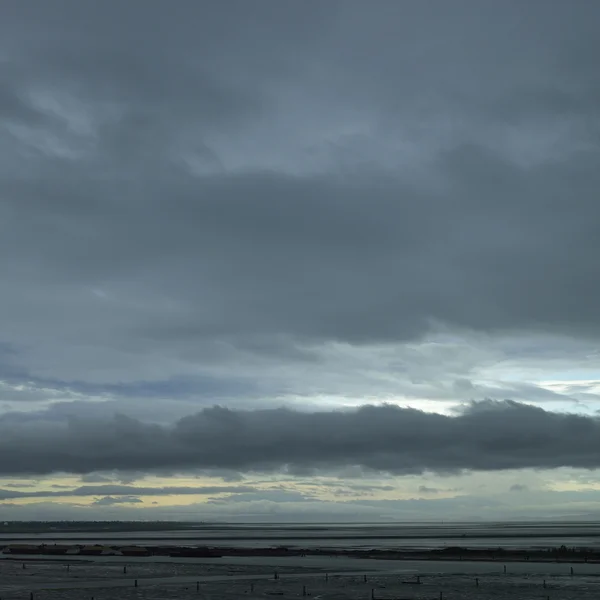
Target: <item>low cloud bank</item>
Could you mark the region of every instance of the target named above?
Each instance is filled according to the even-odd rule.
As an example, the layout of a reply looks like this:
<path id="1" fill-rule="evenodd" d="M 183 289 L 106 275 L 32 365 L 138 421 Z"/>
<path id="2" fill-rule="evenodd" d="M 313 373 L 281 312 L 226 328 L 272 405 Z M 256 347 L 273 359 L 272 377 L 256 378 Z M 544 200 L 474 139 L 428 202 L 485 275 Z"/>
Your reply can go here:
<path id="1" fill-rule="evenodd" d="M 300 412 L 284 409 L 238 411 L 216 406 L 182 419 L 170 426 L 157 425 L 118 415 L 111 420 L 93 421 L 78 419 L 46 420 L 43 413 L 11 413 L 0 418 L 0 475 L 40 475 L 62 472 L 82 474 L 96 471 L 206 468 L 272 472 L 311 469 L 331 469 L 351 465 L 398 474 L 416 474 L 428 471 L 446 473 L 464 470 L 499 470 L 525 468 L 600 468 L 600 419 L 593 417 L 553 412 L 511 401 L 497 402 L 487 401 L 470 405 L 454 417 L 393 406 L 364 406 L 354 411 Z"/>

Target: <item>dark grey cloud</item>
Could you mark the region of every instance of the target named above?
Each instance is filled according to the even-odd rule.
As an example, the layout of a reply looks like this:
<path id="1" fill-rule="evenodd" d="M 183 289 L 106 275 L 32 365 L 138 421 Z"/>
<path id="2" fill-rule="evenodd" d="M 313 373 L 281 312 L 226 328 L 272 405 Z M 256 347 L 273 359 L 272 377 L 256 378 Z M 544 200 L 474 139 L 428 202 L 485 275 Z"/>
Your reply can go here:
<path id="1" fill-rule="evenodd" d="M 383 173 L 347 178 L 343 182 L 269 174 L 207 178 L 197 183 L 181 172 L 175 189 L 158 191 L 152 181 L 139 209 L 123 214 L 123 208 L 104 203 L 101 213 L 61 216 L 52 202 L 36 208 L 17 196 L 4 222 L 4 263 L 35 271 L 64 285 L 94 286 L 125 278 L 138 282 L 137 294 L 147 293 L 150 298 L 166 289 L 180 308 L 175 313 L 150 304 L 147 311 L 132 313 L 117 306 L 120 318 L 133 318 L 115 337 L 115 344 L 124 343 L 123 336 L 164 347 L 223 338 L 287 334 L 302 339 L 370 342 L 408 339 L 423 334 L 433 322 L 488 331 L 518 329 L 566 331 L 581 334 L 598 334 L 594 257 L 597 251 L 595 190 L 600 183 L 600 153 L 590 151 L 569 161 L 524 170 L 476 147 L 449 155 L 452 194 L 429 195 Z M 93 317 L 105 318 L 108 307 L 90 298 L 79 308 Z M 62 222 L 66 230 L 58 237 L 43 224 L 46 220 Z M 94 230 L 98 245 L 81 236 L 81 230 Z M 556 239 L 569 240 L 568 254 Z M 28 223 L 27 231 L 20 230 L 19 223 Z M 110 250 L 100 240 L 111 239 Z"/>
<path id="2" fill-rule="evenodd" d="M 87 473 L 81 476 L 81 482 L 86 484 L 91 483 L 112 483 L 113 479 L 104 475 L 97 473 Z"/>
<path id="3" fill-rule="evenodd" d="M 300 346 L 338 341 L 356 344 L 413 340 L 436 326 L 488 332 L 552 331 L 597 339 L 600 329 L 595 257 L 600 253 L 598 189 L 600 183 L 599 116 L 600 81 L 592 57 L 600 51 L 595 27 L 600 11 L 594 3 L 490 2 L 380 3 L 375 9 L 360 2 L 294 3 L 178 2 L 178 11 L 168 11 L 163 3 L 134 1 L 122 2 L 5 3 L 1 20 L 0 145 L 0 258 L 2 333 L 2 379 L 86 394 L 108 393 L 123 397 L 185 395 L 197 390 L 220 397 L 241 394 L 253 384 L 224 372 L 219 379 L 193 370 L 231 356 L 273 354 L 292 362 L 316 360 Z"/>
<path id="4" fill-rule="evenodd" d="M 520 484 L 516 483 L 518 484 L 514 484 L 510 487 L 509 491 L 514 492 L 523 492 L 528 490 L 528 486 L 524 484 Z"/>
<path id="5" fill-rule="evenodd" d="M 205 468 L 276 472 L 337 469 L 352 466 L 398 474 L 413 474 L 426 472 L 459 473 L 463 470 L 504 470 L 508 469 L 574 467 L 594 469 L 600 466 L 598 440 L 600 422 L 597 418 L 549 411 L 509 401 L 472 403 L 459 416 L 448 416 L 392 406 L 364 406 L 357 410 L 304 413 L 285 409 L 238 411 L 215 407 L 182 419 L 172 426 L 155 425 L 120 416 L 110 421 L 45 421 L 40 413 L 37 419 L 25 419 L 18 413 L 0 417 L 0 473 L 5 475 L 46 474 L 58 472 L 86 473 L 94 471 Z M 96 485 L 80 488 L 95 493 Z"/>
<path id="6" fill-rule="evenodd" d="M 595 4 L 473 0 L 365 4 L 354 0 L 300 3 L 178 0 L 176 12 L 156 0 L 22 2 L 7 0 L 0 11 L 0 473 L 6 476 L 81 474 L 81 487 L 1 485 L 1 518 L 140 518 L 197 518 L 199 507 L 144 506 L 145 495 L 202 495 L 205 514 L 233 519 L 358 520 L 434 517 L 442 512 L 463 518 L 532 515 L 543 505 L 547 514 L 593 513 L 597 495 L 543 496 L 540 482 L 518 490 L 518 468 L 599 467 L 598 419 L 536 409 L 512 402 L 476 404 L 448 416 L 386 406 L 336 413 L 328 405 L 421 401 L 430 408 L 482 398 L 539 403 L 553 410 L 592 410 L 599 397 L 597 380 L 600 286 L 597 282 L 600 164 L 599 6 Z M 393 501 L 397 474 L 459 474 L 465 471 L 504 470 L 498 496 L 441 498 L 458 489 L 426 478 L 412 481 L 413 500 Z M 157 487 L 142 480 L 145 475 L 218 477 L 233 485 Z M 273 488 L 273 480 L 324 475 L 339 476 L 338 486 L 315 479 L 319 487 Z M 61 497 L 92 499 L 94 506 L 60 507 Z M 395 485 L 371 485 L 358 480 L 366 474 Z M 549 387 L 542 380 L 590 380 Z M 341 502 L 318 502 L 324 492 Z"/>
<path id="7" fill-rule="evenodd" d="M 232 470 L 226 469 L 213 469 L 211 470 L 206 470 L 201 472 L 200 476 L 216 477 L 221 479 L 227 483 L 231 483 L 240 482 L 246 480 L 243 474 Z"/>
<path id="8" fill-rule="evenodd" d="M 28 483 L 22 482 L 24 483 L 3 483 L 4 487 L 17 489 L 21 489 L 32 488 L 36 487 L 36 484 L 32 483 Z"/>

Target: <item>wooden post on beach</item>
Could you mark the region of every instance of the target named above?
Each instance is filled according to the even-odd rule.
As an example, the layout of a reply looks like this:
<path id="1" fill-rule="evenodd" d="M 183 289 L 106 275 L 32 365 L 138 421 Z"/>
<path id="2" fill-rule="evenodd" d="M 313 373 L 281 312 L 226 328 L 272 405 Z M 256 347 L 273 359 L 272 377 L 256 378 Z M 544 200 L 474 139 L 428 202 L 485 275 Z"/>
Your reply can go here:
<path id="1" fill-rule="evenodd" d="M 138 587 L 138 581 L 136 578 L 134 582 L 134 587 Z"/>
<path id="2" fill-rule="evenodd" d="M 371 600 L 375 600 L 375 592 L 373 588 L 371 590 Z"/>
<path id="3" fill-rule="evenodd" d="M 30 592 L 30 600 L 33 600 L 33 592 Z"/>
<path id="4" fill-rule="evenodd" d="M 444 592 L 440 591 L 439 598 L 439 600 L 443 600 L 443 593 Z"/>
<path id="5" fill-rule="evenodd" d="M 198 592 L 200 588 L 200 583 L 198 582 L 196 582 L 196 591 Z"/>
<path id="6" fill-rule="evenodd" d="M 303 585 L 302 596 L 306 596 L 306 585 Z"/>

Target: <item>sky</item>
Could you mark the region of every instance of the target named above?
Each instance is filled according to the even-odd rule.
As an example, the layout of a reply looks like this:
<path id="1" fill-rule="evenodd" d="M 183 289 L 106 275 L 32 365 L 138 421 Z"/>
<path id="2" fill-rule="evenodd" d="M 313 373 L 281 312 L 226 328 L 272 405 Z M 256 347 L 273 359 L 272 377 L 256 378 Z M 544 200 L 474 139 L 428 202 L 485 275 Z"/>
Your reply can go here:
<path id="1" fill-rule="evenodd" d="M 177 0 L 177 10 L 163 0 L 4 0 L 0 7 L 0 519 L 156 519 L 242 521 L 365 521 L 600 517 L 600 281 L 596 267 L 600 248 L 600 76 L 598 72 L 600 4 L 589 0 L 402 0 L 289 0 Z"/>

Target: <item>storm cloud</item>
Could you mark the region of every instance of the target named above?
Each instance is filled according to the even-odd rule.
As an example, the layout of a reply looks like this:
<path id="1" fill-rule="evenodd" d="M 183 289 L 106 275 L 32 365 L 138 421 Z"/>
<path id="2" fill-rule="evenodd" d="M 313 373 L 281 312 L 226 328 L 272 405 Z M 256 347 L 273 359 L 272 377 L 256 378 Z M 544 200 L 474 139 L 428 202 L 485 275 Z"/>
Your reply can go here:
<path id="1" fill-rule="evenodd" d="M 150 424 L 124 417 L 105 422 L 47 422 L 6 417 L 0 420 L 0 471 L 3 475 L 46 474 L 59 472 L 82 473 L 112 469 L 223 468 L 245 471 L 278 471 L 311 468 L 326 470 L 350 465 L 397 474 L 411 474 L 427 472 L 456 473 L 465 470 L 492 470 L 569 467 L 596 468 L 600 466 L 600 422 L 597 418 L 545 411 L 540 408 L 509 402 L 475 403 L 455 417 L 390 406 L 366 406 L 354 411 L 303 413 L 286 409 L 238 411 L 215 407 L 182 419 L 171 427 Z M 110 491 L 113 486 L 100 485 L 78 488 L 86 492 Z M 127 492 L 140 489 L 118 486 Z M 30 492 L 13 492 L 25 496 Z"/>
<path id="2" fill-rule="evenodd" d="M 157 0 L 21 2 L 6 0 L 0 9 L 0 476 L 76 473 L 100 481 L 96 472 L 143 473 L 256 473 L 301 478 L 324 472 L 413 474 L 600 467 L 596 407 L 600 397 L 600 283 L 597 266 L 600 249 L 600 80 L 598 73 L 600 3 L 502 0 L 413 1 L 307 0 L 301 2 L 179 1 L 175 12 Z M 98 486 L 96 495 L 107 508 L 119 496 L 139 497 L 139 488 L 116 492 Z M 422 493 L 446 490 L 446 486 L 426 481 Z M 14 491 L 0 483 L 5 499 Z"/>
<path id="3" fill-rule="evenodd" d="M 11 352 L 6 361 L 20 379 L 48 374 L 71 381 L 109 377 L 119 360 L 134 361 L 141 378 L 144 362 L 169 355 L 160 368 L 172 377 L 186 367 L 167 363 L 202 359 L 233 351 L 293 352 L 295 343 L 347 342 L 357 344 L 415 340 L 438 325 L 482 331 L 552 331 L 580 336 L 600 334 L 595 256 L 600 252 L 598 189 L 600 185 L 597 102 L 600 86 L 590 63 L 598 40 L 591 24 L 599 10 L 590 4 L 528 3 L 461 2 L 456 5 L 383 2 L 376 10 L 357 2 L 263 4 L 250 9 L 244 3 L 180 3 L 176 19 L 155 2 L 132 2 L 125 9 L 116 2 L 36 4 L 36 10 L 10 2 L 2 26 L 4 72 L 0 119 L 3 127 L 0 218 L 3 338 Z M 70 340 L 52 354 L 55 339 Z M 161 44 L 153 37 L 160 22 Z"/>

